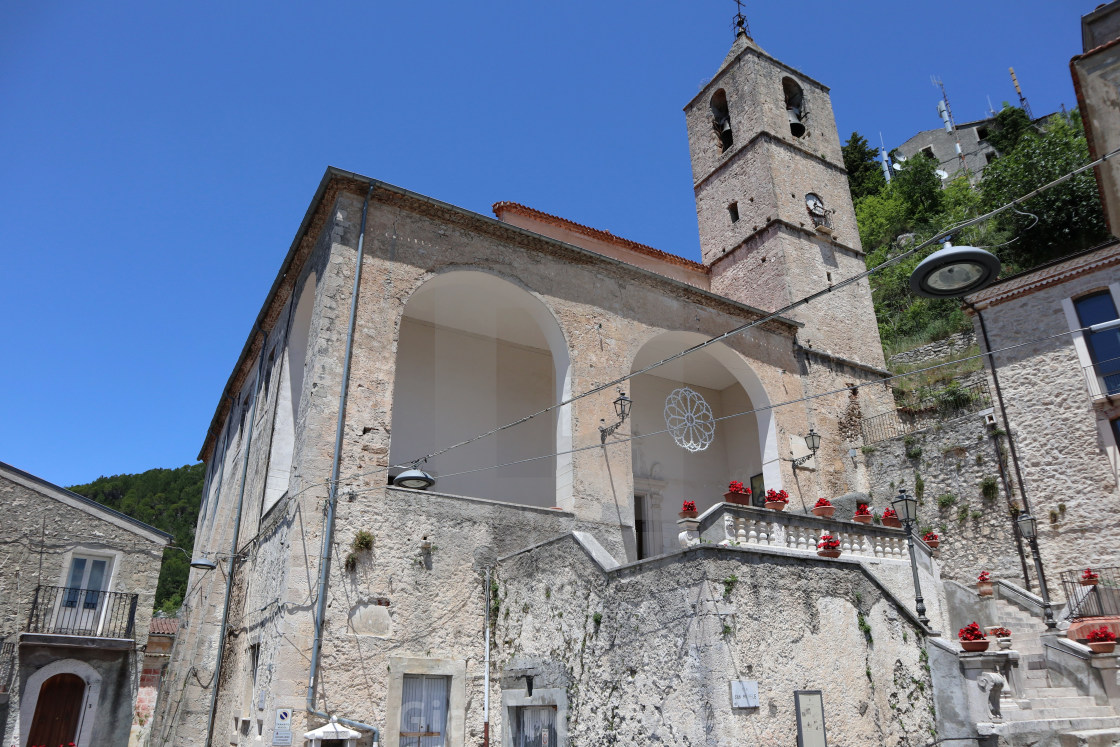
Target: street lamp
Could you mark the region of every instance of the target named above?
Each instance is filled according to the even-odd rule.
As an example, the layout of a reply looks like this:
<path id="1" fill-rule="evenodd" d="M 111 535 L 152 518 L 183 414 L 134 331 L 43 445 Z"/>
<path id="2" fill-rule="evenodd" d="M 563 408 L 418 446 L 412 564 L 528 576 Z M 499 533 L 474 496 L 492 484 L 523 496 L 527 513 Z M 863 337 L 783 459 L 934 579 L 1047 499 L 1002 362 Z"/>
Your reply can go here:
<path id="1" fill-rule="evenodd" d="M 624 391 L 619 390 L 619 397 L 615 399 L 613 403 L 618 421 L 614 424 L 610 426 L 600 426 L 601 439 L 601 443 L 605 444 L 606 439 L 616 431 L 625 421 L 628 417 L 630 413 L 632 405 L 632 400 L 626 396 Z"/>
<path id="2" fill-rule="evenodd" d="M 1039 582 L 1040 592 L 1043 600 L 1044 616 L 1045 623 L 1048 628 L 1053 629 L 1057 627 L 1049 597 L 1048 590 L 1044 575 L 1037 543 L 1037 520 L 1030 514 L 1028 509 L 1018 516 L 1017 522 L 1021 535 L 1028 540 Z"/>
<path id="3" fill-rule="evenodd" d="M 821 436 L 815 432 L 815 430 L 811 428 L 804 440 L 807 447 L 810 451 L 810 454 L 791 460 L 794 467 L 797 467 L 811 459 L 815 456 L 820 446 L 821 440 Z"/>
<path id="4" fill-rule="evenodd" d="M 904 488 L 900 488 L 898 496 L 892 501 L 892 505 L 897 515 L 903 522 L 907 540 L 910 561 L 916 598 L 916 610 L 919 621 L 928 627 L 929 623 L 921 591 L 913 541 L 912 526 L 917 518 L 917 500 L 905 493 Z"/>
<path id="5" fill-rule="evenodd" d="M 992 283 L 998 276 L 1001 266 L 999 260 L 987 251 L 971 246 L 954 246 L 946 240 L 942 249 L 932 254 L 920 263 L 910 277 L 910 288 L 915 294 L 929 298 L 946 298 L 963 296 L 981 289 Z"/>
<path id="6" fill-rule="evenodd" d="M 432 486 L 435 483 L 435 479 L 427 473 L 419 469 L 418 465 L 414 465 L 410 468 L 395 476 L 392 481 L 394 486 L 422 490 Z"/>

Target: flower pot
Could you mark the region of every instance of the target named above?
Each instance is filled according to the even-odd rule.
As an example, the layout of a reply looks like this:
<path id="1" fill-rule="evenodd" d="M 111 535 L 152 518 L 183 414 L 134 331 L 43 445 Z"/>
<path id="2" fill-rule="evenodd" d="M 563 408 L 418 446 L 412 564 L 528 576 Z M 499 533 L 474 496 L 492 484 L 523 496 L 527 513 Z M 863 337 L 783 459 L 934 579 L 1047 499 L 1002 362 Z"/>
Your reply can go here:
<path id="1" fill-rule="evenodd" d="M 1097 579 L 1080 579 L 1080 585 L 1085 586 L 1096 586 L 1099 582 L 1099 578 Z"/>
<path id="2" fill-rule="evenodd" d="M 835 511 L 835 506 L 819 506 L 811 508 L 811 512 L 818 517 L 827 518 L 832 518 Z"/>
<path id="3" fill-rule="evenodd" d="M 730 503 L 738 505 L 749 506 L 751 505 L 751 495 L 744 493 L 739 493 L 729 492 L 724 494 L 724 501 Z"/>
<path id="4" fill-rule="evenodd" d="M 828 558 L 838 558 L 841 554 L 841 550 L 837 549 L 833 550 L 827 549 L 818 549 L 817 552 L 818 556 Z"/>
<path id="5" fill-rule="evenodd" d="M 883 526 L 895 528 L 900 528 L 902 525 L 901 520 L 896 517 L 881 517 L 881 522 Z"/>
<path id="6" fill-rule="evenodd" d="M 765 508 L 773 510 L 780 511 L 784 510 L 787 504 L 785 502 L 777 501 L 766 501 L 765 504 Z"/>
<path id="7" fill-rule="evenodd" d="M 1012 641 L 1010 637 L 1002 637 L 997 639 L 997 645 L 1000 650 L 1009 650 L 1012 645 Z"/>
<path id="8" fill-rule="evenodd" d="M 1094 653 L 1099 653 L 1104 654 L 1111 653 L 1115 650 L 1116 642 L 1114 641 L 1109 642 L 1105 641 L 1100 642 L 1088 642 L 1087 644 Z"/>
<path id="9" fill-rule="evenodd" d="M 873 517 L 870 515 L 856 515 L 853 517 L 853 521 L 863 524 L 871 524 Z"/>
<path id="10" fill-rule="evenodd" d="M 985 651 L 988 649 L 990 642 L 988 639 L 980 639 L 982 640 L 970 641 L 960 641 L 962 648 L 965 652 L 980 652 Z"/>
<path id="11" fill-rule="evenodd" d="M 978 581 L 977 584 L 979 596 L 992 596 L 994 592 L 993 589 L 993 582 L 989 581 Z"/>
<path id="12" fill-rule="evenodd" d="M 939 547 L 940 541 L 938 540 L 923 540 L 927 546 L 931 549 L 936 549 Z"/>
<path id="13" fill-rule="evenodd" d="M 698 511 L 696 510 L 691 511 L 683 511 L 679 512 L 679 517 L 682 519 L 698 518 Z"/>

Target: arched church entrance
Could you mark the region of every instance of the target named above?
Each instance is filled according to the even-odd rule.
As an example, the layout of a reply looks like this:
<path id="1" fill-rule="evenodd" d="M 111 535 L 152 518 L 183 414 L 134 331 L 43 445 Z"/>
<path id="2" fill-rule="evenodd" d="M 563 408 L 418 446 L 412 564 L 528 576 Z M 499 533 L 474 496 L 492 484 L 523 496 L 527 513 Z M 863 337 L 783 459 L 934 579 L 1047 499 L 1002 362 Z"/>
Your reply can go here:
<path id="1" fill-rule="evenodd" d="M 638 438 L 632 442 L 632 462 L 635 491 L 634 505 L 638 557 L 651 557 L 677 548 L 678 514 L 684 501 L 694 501 L 700 513 L 721 501 L 730 480 L 742 481 L 760 499 L 765 489 L 781 489 L 781 484 L 774 419 L 770 410 L 724 419 L 728 416 L 767 406 L 771 402 L 755 372 L 741 355 L 724 344 L 716 344 L 631 379 L 632 431 Z M 696 333 L 664 333 L 646 342 L 635 357 L 631 371 L 639 370 L 707 339 Z"/>
<path id="2" fill-rule="evenodd" d="M 542 410 L 566 398 L 570 391 L 569 355 L 564 336 L 552 313 L 537 297 L 513 283 L 485 272 L 460 270 L 446 273 L 424 283 L 408 300 L 400 326 L 393 401 L 390 463 L 397 466 Z M 568 406 L 440 455 L 422 467 L 437 478 L 436 491 L 537 506 L 571 508 L 571 456 L 547 456 L 570 448 L 571 434 Z"/>

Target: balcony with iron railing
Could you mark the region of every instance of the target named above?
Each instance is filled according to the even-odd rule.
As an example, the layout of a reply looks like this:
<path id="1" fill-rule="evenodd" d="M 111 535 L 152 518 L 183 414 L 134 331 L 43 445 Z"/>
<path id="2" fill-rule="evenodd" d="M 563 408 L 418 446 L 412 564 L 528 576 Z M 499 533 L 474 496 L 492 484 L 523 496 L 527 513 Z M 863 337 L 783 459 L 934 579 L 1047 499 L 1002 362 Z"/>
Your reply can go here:
<path id="1" fill-rule="evenodd" d="M 81 645 L 117 647 L 134 643 L 138 594 L 41 585 L 36 589 L 24 634 L 89 639 Z"/>
<path id="2" fill-rule="evenodd" d="M 13 673 L 15 666 L 15 646 L 14 642 L 8 641 L 0 643 L 0 705 L 7 701 Z"/>
<path id="3" fill-rule="evenodd" d="M 1077 621 L 1089 618 L 1120 616 L 1120 567 L 1101 568 L 1093 567 L 1090 572 L 1096 578 L 1084 578 L 1084 571 L 1074 570 L 1060 572 L 1060 577 L 1067 601 L 1066 619 Z"/>
<path id="4" fill-rule="evenodd" d="M 1114 397 L 1120 396 L 1120 357 L 1084 366 L 1083 370 L 1091 400 L 1095 401 L 1102 400 L 1109 400 Z"/>
<path id="5" fill-rule="evenodd" d="M 986 381 L 981 379 L 962 384 L 953 381 L 947 386 L 919 397 L 895 393 L 896 408 L 861 420 L 861 435 L 866 446 L 885 440 L 902 436 L 929 426 L 932 421 L 950 419 L 991 407 L 992 399 Z"/>

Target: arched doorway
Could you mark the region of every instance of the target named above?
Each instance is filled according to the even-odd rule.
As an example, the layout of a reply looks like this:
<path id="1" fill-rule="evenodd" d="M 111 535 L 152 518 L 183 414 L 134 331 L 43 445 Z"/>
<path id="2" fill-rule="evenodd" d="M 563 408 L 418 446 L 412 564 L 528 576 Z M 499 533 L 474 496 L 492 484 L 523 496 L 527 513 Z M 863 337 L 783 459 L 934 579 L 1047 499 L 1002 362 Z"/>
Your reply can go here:
<path id="1" fill-rule="evenodd" d="M 687 389 L 700 396 L 710 409 L 715 428 L 706 447 L 692 451 L 678 445 L 669 432 L 636 439 L 631 446 L 635 493 L 635 525 L 638 557 L 648 557 L 676 549 L 677 520 L 683 500 L 694 501 L 701 512 L 721 501 L 730 480 L 742 481 L 756 492 L 782 488 L 773 413 L 767 410 L 720 420 L 725 417 L 767 406 L 770 401 L 759 379 L 742 355 L 722 344 L 717 344 L 631 379 L 632 425 L 634 435 L 652 434 L 666 430 L 666 403 L 672 394 Z M 663 333 L 645 343 L 636 356 L 631 370 L 638 370 L 707 339 L 696 333 Z"/>
<path id="2" fill-rule="evenodd" d="M 28 745 L 65 745 L 77 741 L 83 707 L 85 700 L 86 682 L 76 674 L 66 672 L 55 675 L 47 679 L 40 688 L 27 742 Z"/>
<path id="3" fill-rule="evenodd" d="M 424 283 L 407 301 L 400 327 L 393 400 L 390 463 L 397 466 L 544 409 L 567 397 L 570 390 L 569 355 L 564 336 L 551 312 L 537 297 L 513 283 L 485 272 L 460 270 L 446 273 Z M 544 507 L 571 507 L 571 456 L 547 456 L 571 447 L 568 406 L 448 452 L 423 467 L 437 478 L 437 491 Z M 485 468 L 519 462 L 496 470 Z"/>

